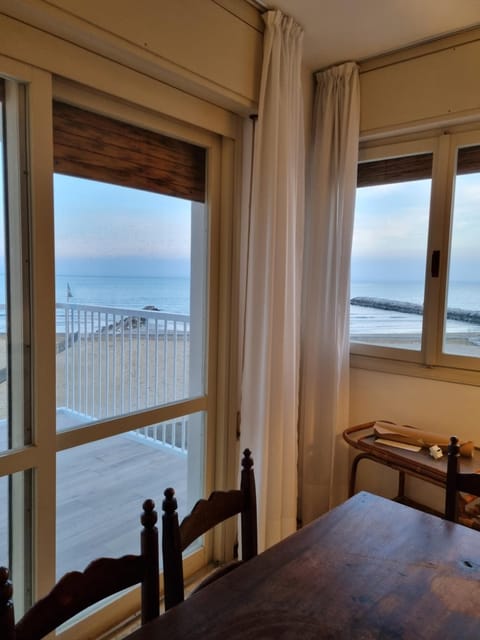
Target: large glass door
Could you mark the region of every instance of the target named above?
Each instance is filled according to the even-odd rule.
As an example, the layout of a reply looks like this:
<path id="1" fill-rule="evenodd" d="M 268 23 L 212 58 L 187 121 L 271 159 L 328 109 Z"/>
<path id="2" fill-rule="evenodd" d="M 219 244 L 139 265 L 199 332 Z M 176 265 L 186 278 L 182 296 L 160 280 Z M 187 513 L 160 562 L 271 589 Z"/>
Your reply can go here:
<path id="1" fill-rule="evenodd" d="M 66 446 L 57 456 L 56 577 L 87 564 L 94 548 L 96 555 L 117 556 L 138 551 L 140 506 L 146 497 L 153 497 L 160 512 L 164 488 L 174 486 L 181 514 L 203 495 L 204 438 L 206 411 L 195 411 L 195 403 L 206 396 L 207 261 L 208 211 L 205 201 L 205 151 L 199 147 L 66 104 L 54 102 L 54 197 L 56 316 L 56 428 Z"/>
<path id="2" fill-rule="evenodd" d="M 114 102 L 115 119 L 104 116 L 110 103 L 102 98 L 102 116 L 89 109 L 90 93 L 80 107 L 53 101 L 51 77 L 45 72 L 17 65 L 7 75 L 26 72 L 27 81 L 6 81 L 1 84 L 0 155 L 0 565 L 9 566 L 15 587 L 15 606 L 17 618 L 32 601 L 47 592 L 58 577 L 71 570 L 81 570 L 95 557 L 139 552 L 141 503 L 148 497 L 155 501 L 160 518 L 164 488 L 175 487 L 181 517 L 212 485 L 212 473 L 206 480 L 208 455 L 212 455 L 213 438 L 206 437 L 215 421 L 218 309 L 218 241 L 220 143 L 216 137 L 192 127 L 165 121 L 157 114 Z M 138 611 L 139 593 L 133 591 L 95 615 L 95 625 L 104 627 Z M 205 562 L 211 543 L 195 549 L 189 561 L 194 571 Z"/>

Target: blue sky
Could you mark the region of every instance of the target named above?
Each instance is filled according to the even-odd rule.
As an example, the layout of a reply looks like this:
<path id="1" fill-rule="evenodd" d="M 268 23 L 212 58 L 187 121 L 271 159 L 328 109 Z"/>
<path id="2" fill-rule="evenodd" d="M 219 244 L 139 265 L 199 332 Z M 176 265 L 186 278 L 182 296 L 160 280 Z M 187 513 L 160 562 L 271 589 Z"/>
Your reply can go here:
<path id="1" fill-rule="evenodd" d="M 430 192 L 430 180 L 365 187 L 357 190 L 352 258 L 352 279 L 361 281 L 390 279 L 407 280 L 420 280 L 424 277 L 427 240 Z"/>
<path id="2" fill-rule="evenodd" d="M 154 276 L 189 275 L 191 202 L 158 194 L 55 174 L 54 182 L 55 237 L 56 269 L 58 274 L 105 275 L 129 275 Z"/>
<path id="3" fill-rule="evenodd" d="M 357 191 L 353 250 L 352 255 L 352 281 L 422 280 L 425 272 L 430 194 L 430 180 L 422 180 L 362 188 Z M 451 280 L 480 281 L 480 177 L 478 173 L 457 176 L 454 209 L 455 214 L 452 235 L 450 274 Z"/>
<path id="4" fill-rule="evenodd" d="M 188 276 L 190 267 L 190 201 L 61 175 L 54 175 L 55 205 L 56 270 L 58 274 L 101 275 Z M 358 189 L 352 259 L 352 281 L 385 280 L 423 280 L 425 270 L 430 181 L 415 181 Z M 480 174 L 468 174 L 457 177 L 455 200 L 455 222 L 452 234 L 451 279 L 479 281 L 480 267 Z M 3 244 L 3 199 L 0 203 L 0 255 L 4 255 Z M 3 193 L 3 171 L 0 171 L 0 193 Z"/>

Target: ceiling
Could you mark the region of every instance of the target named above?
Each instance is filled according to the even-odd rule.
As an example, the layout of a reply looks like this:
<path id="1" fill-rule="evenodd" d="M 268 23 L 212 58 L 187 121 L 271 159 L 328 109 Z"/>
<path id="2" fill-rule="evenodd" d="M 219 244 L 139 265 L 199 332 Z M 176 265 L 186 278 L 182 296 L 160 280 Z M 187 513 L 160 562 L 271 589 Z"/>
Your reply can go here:
<path id="1" fill-rule="evenodd" d="M 265 0 L 261 2 L 256 3 L 268 8 L 277 8 L 294 18 L 304 29 L 304 62 L 310 69 L 321 69 L 333 64 L 351 60 L 357 61 L 475 26 L 480 26 L 480 0 Z"/>

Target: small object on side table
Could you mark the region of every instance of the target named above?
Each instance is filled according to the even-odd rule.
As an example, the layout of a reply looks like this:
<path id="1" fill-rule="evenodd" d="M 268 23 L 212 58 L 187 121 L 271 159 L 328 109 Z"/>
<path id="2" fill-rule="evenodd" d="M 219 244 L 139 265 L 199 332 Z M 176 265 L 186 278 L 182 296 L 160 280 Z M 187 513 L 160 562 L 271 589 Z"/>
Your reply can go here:
<path id="1" fill-rule="evenodd" d="M 429 452 L 431 457 L 436 460 L 442 458 L 443 454 L 442 449 L 437 445 L 435 444 L 430 447 L 429 448 Z"/>

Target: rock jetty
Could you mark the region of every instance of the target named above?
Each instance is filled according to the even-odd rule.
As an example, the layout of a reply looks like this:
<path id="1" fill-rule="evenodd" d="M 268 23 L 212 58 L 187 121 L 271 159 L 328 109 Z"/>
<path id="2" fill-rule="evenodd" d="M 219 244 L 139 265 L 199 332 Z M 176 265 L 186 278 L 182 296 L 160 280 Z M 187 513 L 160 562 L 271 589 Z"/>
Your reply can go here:
<path id="1" fill-rule="evenodd" d="M 355 297 L 350 300 L 350 305 L 366 307 L 419 315 L 423 315 L 423 305 L 412 303 L 373 297 Z M 480 324 L 480 311 L 474 310 L 468 310 L 456 308 L 449 308 L 447 311 L 447 319 L 451 319 L 474 324 Z"/>

